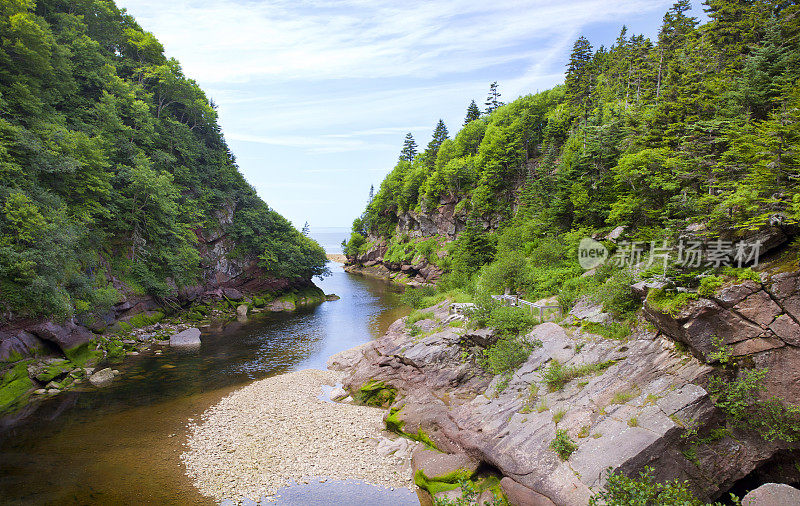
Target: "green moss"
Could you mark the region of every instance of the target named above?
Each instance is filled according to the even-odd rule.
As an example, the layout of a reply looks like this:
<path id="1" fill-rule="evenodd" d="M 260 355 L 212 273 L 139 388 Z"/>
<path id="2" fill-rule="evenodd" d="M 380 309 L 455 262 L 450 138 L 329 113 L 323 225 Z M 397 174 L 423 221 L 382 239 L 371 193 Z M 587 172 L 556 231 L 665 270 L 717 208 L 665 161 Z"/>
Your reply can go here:
<path id="1" fill-rule="evenodd" d="M 429 435 L 420 428 L 419 427 L 416 433 L 411 433 L 404 430 L 405 421 L 401 420 L 399 414 L 403 408 L 392 408 L 386 418 L 385 422 L 387 430 L 388 430 L 404 437 L 421 442 L 426 445 L 429 449 L 439 451 L 436 445 Z"/>
<path id="2" fill-rule="evenodd" d="M 23 357 L 21 354 L 14 350 L 13 349 L 10 353 L 8 358 L 4 361 L 0 362 L 1 363 L 13 363 L 19 361 L 23 359 Z"/>
<path id="3" fill-rule="evenodd" d="M 35 376 L 35 379 L 41 382 L 46 383 L 54 379 L 64 375 L 71 371 L 73 367 L 72 363 L 66 360 L 55 362 L 48 364 L 43 364 Z"/>
<path id="4" fill-rule="evenodd" d="M 353 397 L 357 403 L 369 406 L 383 407 L 387 407 L 393 403 L 396 397 L 397 390 L 393 386 L 387 385 L 382 381 L 368 380 L 359 389 Z"/>
<path id="5" fill-rule="evenodd" d="M 65 349 L 65 354 L 70 361 L 77 367 L 82 367 L 94 364 L 98 362 L 102 356 L 102 352 L 98 350 L 94 349 L 95 343 L 91 342 L 66 350 Z"/>
<path id="6" fill-rule="evenodd" d="M 461 482 L 471 480 L 475 473 L 466 469 L 458 469 L 444 475 L 432 477 L 427 477 L 423 470 L 419 469 L 414 475 L 414 481 L 417 486 L 433 495 L 443 492 L 453 490 L 459 487 Z"/>
<path id="7" fill-rule="evenodd" d="M 25 361 L 19 363 L 5 373 L 0 384 L 0 413 L 4 413 L 9 412 L 22 405 L 27 400 L 34 385 L 28 375 L 27 368 L 31 361 Z"/>
<path id="8" fill-rule="evenodd" d="M 117 324 L 121 331 L 125 332 L 129 332 L 132 330 L 132 326 L 128 323 L 120 321 L 121 322 L 117 322 Z"/>

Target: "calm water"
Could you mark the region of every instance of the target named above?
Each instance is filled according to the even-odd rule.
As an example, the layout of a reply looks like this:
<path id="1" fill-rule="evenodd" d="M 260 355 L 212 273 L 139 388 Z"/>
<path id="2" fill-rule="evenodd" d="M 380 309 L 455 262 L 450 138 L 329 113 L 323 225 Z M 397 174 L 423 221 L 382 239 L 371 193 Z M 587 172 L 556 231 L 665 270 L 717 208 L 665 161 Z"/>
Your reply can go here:
<path id="1" fill-rule="evenodd" d="M 145 502 L 163 504 L 204 504 L 210 502 L 198 494 L 185 476 L 178 456 L 184 451 L 185 425 L 230 391 L 257 379 L 301 368 L 324 368 L 328 356 L 380 336 L 392 321 L 408 313 L 388 285 L 378 281 L 349 276 L 332 263 L 333 275 L 318 284 L 328 293 L 337 293 L 342 299 L 291 315 L 268 315 L 203 331 L 200 351 L 182 352 L 166 349 L 159 357 L 150 352 L 129 358 L 117 367 L 122 373 L 109 388 L 66 393 L 14 417 L 0 420 L 0 504 L 129 504 Z M 373 497 L 369 503 L 408 504 L 409 495 L 391 495 L 366 486 L 349 483 L 286 490 L 284 504 L 345 502 L 353 505 L 352 497 Z"/>
<path id="2" fill-rule="evenodd" d="M 326 253 L 341 254 L 342 250 L 341 244 L 343 240 L 349 239 L 350 235 L 350 229 L 342 227 L 312 227 L 310 230 L 310 237 L 317 241 L 324 249 Z"/>

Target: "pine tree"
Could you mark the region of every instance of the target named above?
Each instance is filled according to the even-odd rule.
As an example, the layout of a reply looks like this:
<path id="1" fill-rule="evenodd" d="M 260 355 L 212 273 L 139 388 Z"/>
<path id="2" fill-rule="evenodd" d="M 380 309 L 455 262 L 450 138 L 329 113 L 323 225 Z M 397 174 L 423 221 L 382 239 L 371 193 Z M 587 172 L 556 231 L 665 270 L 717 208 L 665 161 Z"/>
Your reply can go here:
<path id="1" fill-rule="evenodd" d="M 488 95 L 485 103 L 486 107 L 485 112 L 487 115 L 491 113 L 501 106 L 506 104 L 498 100 L 501 95 L 498 89 L 497 80 L 496 82 L 491 83 Z"/>
<path id="2" fill-rule="evenodd" d="M 308 221 L 307 220 L 304 224 L 304 225 L 301 232 L 304 236 L 308 236 L 310 233 L 310 226 Z"/>
<path id="3" fill-rule="evenodd" d="M 570 57 L 567 74 L 565 82 L 567 96 L 572 103 L 583 105 L 585 110 L 585 104 L 590 94 L 591 73 L 590 70 L 593 53 L 591 43 L 582 35 L 574 44 Z"/>
<path id="4" fill-rule="evenodd" d="M 479 108 L 473 99 L 468 107 L 466 117 L 463 125 L 465 125 L 480 118 L 481 113 Z"/>
<path id="5" fill-rule="evenodd" d="M 427 147 L 426 154 L 430 154 L 434 162 L 440 147 L 445 140 L 449 138 L 449 133 L 447 127 L 441 118 L 435 127 L 432 138 Z"/>
<path id="6" fill-rule="evenodd" d="M 405 138 L 403 147 L 401 151 L 400 158 L 398 158 L 402 161 L 406 161 L 411 162 L 416 158 L 418 152 L 416 143 L 414 139 L 412 133 L 408 132 Z"/>

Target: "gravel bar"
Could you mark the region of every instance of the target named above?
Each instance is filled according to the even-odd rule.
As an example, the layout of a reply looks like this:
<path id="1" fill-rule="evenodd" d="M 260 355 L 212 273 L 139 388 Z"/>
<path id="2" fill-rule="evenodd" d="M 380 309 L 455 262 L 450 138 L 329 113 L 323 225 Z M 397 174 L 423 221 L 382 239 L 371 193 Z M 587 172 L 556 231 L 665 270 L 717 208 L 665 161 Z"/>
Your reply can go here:
<path id="1" fill-rule="evenodd" d="M 318 400 L 323 385 L 334 385 L 341 379 L 341 373 L 317 370 L 302 370 L 258 381 L 232 393 L 204 413 L 199 424 L 189 424 L 188 449 L 181 457 L 186 467 L 186 472 L 200 492 L 218 501 L 227 500 L 240 501 L 272 498 L 281 487 L 314 479 L 357 480 L 388 488 L 412 488 L 409 472 L 396 460 L 380 455 L 375 447 L 382 438 L 384 409 Z"/>

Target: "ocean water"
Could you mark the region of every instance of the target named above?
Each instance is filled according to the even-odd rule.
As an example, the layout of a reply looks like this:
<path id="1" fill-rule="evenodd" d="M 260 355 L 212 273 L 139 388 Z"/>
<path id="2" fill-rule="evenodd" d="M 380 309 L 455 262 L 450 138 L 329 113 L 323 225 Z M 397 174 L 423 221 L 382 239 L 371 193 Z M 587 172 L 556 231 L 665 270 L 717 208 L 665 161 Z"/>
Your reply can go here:
<path id="1" fill-rule="evenodd" d="M 337 254 L 342 254 L 342 249 L 341 244 L 343 240 L 349 239 L 350 229 L 346 227 L 312 227 L 310 231 L 310 237 L 316 240 L 324 249 L 326 253 Z"/>

